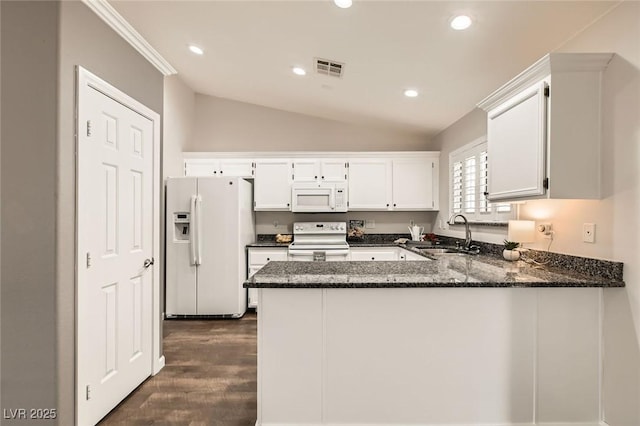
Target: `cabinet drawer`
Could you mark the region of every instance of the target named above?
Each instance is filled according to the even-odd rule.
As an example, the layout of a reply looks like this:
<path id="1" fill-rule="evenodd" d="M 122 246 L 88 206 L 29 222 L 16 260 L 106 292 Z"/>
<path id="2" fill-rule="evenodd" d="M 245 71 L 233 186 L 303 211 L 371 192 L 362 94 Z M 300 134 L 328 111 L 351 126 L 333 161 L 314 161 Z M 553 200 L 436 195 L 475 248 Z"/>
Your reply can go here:
<path id="1" fill-rule="evenodd" d="M 258 265 L 262 266 L 270 261 L 287 261 L 287 250 L 284 248 L 280 249 L 249 249 L 249 265 Z"/>
<path id="2" fill-rule="evenodd" d="M 398 261 L 398 252 L 396 248 L 390 249 L 351 249 L 350 260 L 355 261 Z"/>

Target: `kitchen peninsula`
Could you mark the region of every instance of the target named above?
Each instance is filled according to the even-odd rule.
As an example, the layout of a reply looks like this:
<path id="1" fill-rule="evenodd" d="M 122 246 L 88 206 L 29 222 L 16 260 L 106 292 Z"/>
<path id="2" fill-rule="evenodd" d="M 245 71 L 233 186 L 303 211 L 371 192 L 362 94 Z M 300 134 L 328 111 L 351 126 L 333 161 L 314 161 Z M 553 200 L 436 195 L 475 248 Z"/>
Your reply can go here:
<path id="1" fill-rule="evenodd" d="M 476 425 L 485 424 L 559 423 L 594 426 L 598 424 L 601 380 L 601 309 L 603 288 L 625 286 L 618 280 L 536 269 L 521 262 L 512 263 L 485 256 L 454 255 L 434 257 L 430 261 L 378 262 L 270 262 L 250 279 L 244 286 L 259 289 L 258 374 L 258 425 L 418 424 L 423 425 L 452 424 Z"/>

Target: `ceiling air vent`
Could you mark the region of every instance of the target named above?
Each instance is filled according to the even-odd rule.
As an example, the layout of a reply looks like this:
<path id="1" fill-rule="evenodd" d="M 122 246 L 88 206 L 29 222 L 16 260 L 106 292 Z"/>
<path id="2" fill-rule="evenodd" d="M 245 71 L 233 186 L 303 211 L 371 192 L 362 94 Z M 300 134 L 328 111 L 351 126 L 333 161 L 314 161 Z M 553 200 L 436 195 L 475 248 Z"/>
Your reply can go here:
<path id="1" fill-rule="evenodd" d="M 336 77 L 342 77 L 343 74 L 344 64 L 336 61 L 325 59 L 319 58 L 315 58 L 315 68 L 317 73 L 331 76 Z"/>

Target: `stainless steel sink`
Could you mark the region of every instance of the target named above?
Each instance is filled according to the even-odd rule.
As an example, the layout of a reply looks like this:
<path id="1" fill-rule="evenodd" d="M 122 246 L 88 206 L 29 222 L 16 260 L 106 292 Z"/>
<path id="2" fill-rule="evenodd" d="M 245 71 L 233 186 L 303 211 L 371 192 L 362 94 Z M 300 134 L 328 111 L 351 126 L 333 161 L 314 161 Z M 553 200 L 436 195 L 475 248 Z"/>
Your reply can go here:
<path id="1" fill-rule="evenodd" d="M 454 254 L 463 254 L 458 250 L 454 248 L 422 248 L 420 249 L 423 253 L 435 255 Z"/>
<path id="2" fill-rule="evenodd" d="M 425 254 L 436 255 L 436 256 L 445 255 L 476 255 L 480 252 L 478 250 L 468 251 L 463 249 L 459 249 L 454 247 L 429 247 L 425 248 L 420 248 L 421 252 Z"/>

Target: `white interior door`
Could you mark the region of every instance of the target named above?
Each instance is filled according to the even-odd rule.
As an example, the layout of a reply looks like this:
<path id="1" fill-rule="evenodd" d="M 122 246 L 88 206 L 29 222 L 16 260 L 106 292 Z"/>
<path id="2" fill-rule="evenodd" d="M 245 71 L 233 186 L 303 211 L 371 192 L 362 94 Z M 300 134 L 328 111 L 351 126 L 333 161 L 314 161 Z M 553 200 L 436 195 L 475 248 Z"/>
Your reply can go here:
<path id="1" fill-rule="evenodd" d="M 155 269 L 144 263 L 154 257 L 154 195 L 154 122 L 89 86 L 79 103 L 77 236 L 78 240 L 77 339 L 77 379 L 78 425 L 95 424 L 152 373 L 153 358 L 152 341 L 153 286 Z"/>

